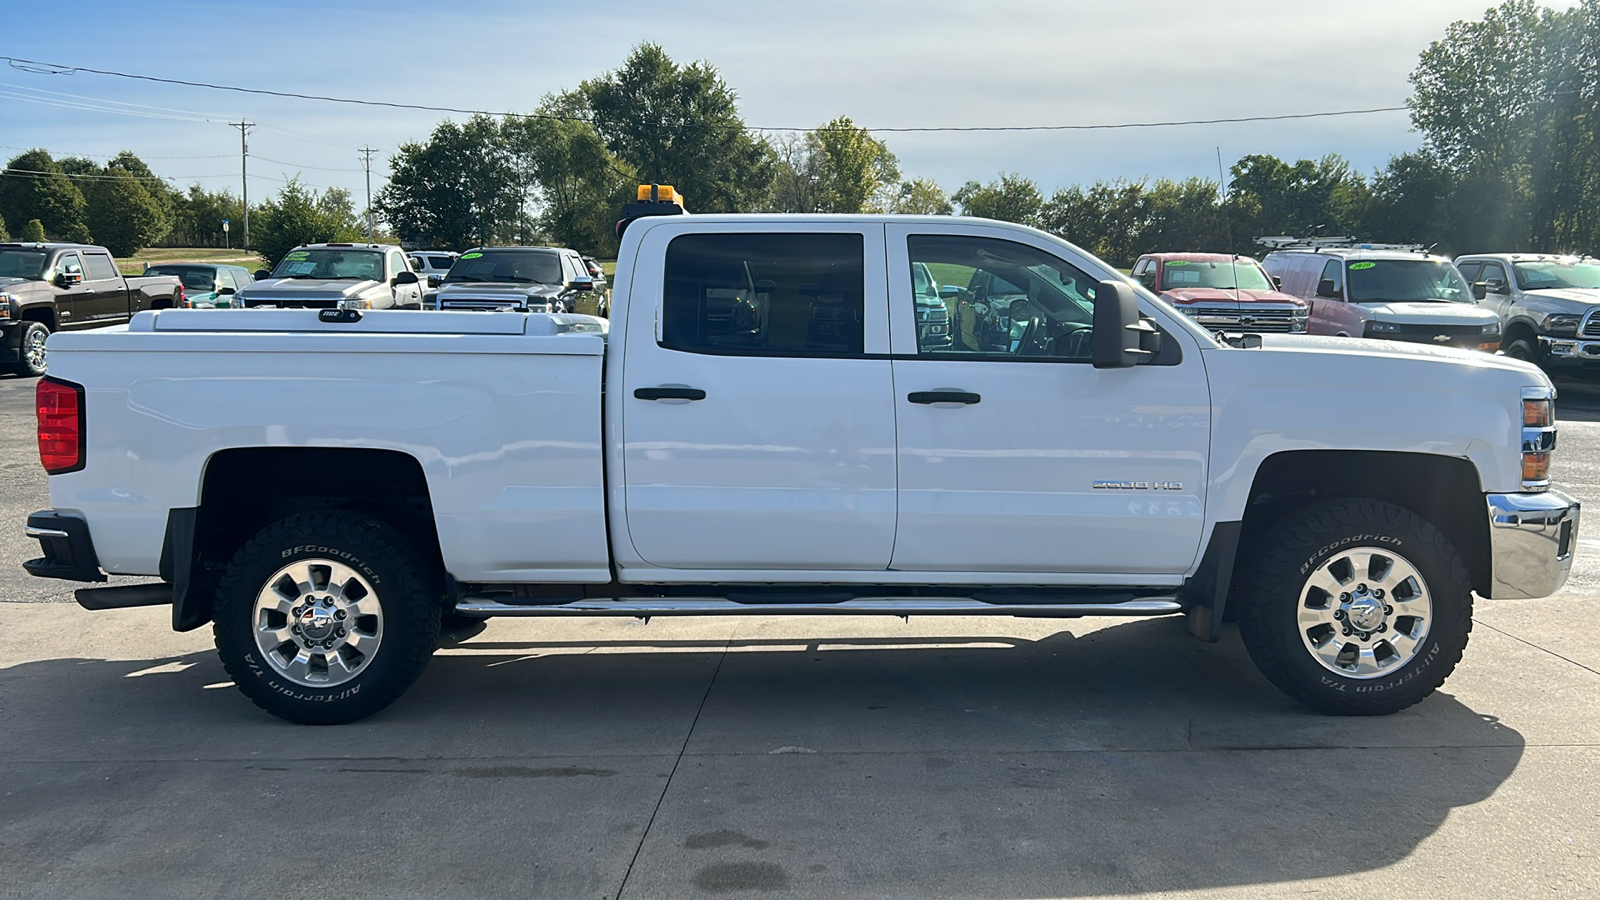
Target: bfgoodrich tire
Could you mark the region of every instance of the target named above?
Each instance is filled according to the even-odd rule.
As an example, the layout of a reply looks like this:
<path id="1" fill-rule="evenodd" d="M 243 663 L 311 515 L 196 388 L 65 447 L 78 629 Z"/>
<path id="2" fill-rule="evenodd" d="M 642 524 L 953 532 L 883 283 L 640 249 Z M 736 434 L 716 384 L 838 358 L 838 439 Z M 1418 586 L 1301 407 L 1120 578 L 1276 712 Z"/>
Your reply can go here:
<path id="1" fill-rule="evenodd" d="M 1243 641 L 1261 672 L 1286 694 L 1319 711 L 1337 715 L 1382 715 L 1402 710 L 1424 699 L 1441 685 L 1460 660 L 1471 629 L 1472 595 L 1464 564 L 1453 546 L 1436 527 L 1405 509 L 1375 500 L 1349 499 L 1321 503 L 1292 514 L 1274 528 L 1264 551 L 1249 564 L 1237 617 Z"/>
<path id="2" fill-rule="evenodd" d="M 235 554 L 217 590 L 213 633 L 221 661 L 239 689 L 261 708 L 281 718 L 303 724 L 338 724 L 356 721 L 385 708 L 407 690 L 421 674 L 437 644 L 440 624 L 441 590 L 437 574 L 418 562 L 418 555 L 399 532 L 374 518 L 350 513 L 315 513 L 290 516 L 262 530 Z"/>

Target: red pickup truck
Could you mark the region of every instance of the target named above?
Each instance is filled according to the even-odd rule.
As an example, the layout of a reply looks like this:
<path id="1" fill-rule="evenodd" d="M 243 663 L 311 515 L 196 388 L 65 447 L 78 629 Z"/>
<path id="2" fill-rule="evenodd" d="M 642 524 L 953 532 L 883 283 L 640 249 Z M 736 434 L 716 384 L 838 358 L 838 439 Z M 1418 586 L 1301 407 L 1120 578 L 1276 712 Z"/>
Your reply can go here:
<path id="1" fill-rule="evenodd" d="M 184 296 L 181 280 L 173 275 L 122 276 L 106 248 L 90 245 L 58 243 L 0 243 L 0 373 L 10 370 L 24 376 L 42 376 L 47 368 L 46 339 L 53 331 L 87 329 L 127 323 L 136 312 L 181 306 Z"/>
<path id="2" fill-rule="evenodd" d="M 1148 254 L 1140 257 L 1131 272 L 1132 276 L 1147 288 L 1209 330 L 1229 332 L 1306 332 L 1310 306 L 1302 300 L 1281 292 L 1254 258 L 1219 253 L 1169 252 Z"/>

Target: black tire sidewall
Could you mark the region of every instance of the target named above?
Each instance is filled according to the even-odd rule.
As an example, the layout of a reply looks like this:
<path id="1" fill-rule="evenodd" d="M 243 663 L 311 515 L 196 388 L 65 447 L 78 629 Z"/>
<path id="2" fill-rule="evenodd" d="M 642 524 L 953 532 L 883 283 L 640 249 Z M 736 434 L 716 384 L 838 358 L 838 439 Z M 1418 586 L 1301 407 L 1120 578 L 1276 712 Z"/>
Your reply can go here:
<path id="1" fill-rule="evenodd" d="M 1391 713 L 1415 704 L 1436 690 L 1461 659 L 1471 630 L 1471 589 L 1458 554 L 1438 530 L 1410 512 L 1378 501 L 1345 501 L 1326 504 L 1295 517 L 1291 526 L 1282 530 L 1283 542 L 1265 556 L 1240 617 L 1241 636 L 1264 674 L 1289 695 L 1325 712 L 1362 715 Z M 1414 657 L 1379 678 L 1359 679 L 1342 676 L 1321 665 L 1303 643 L 1297 619 L 1299 600 L 1307 578 L 1321 566 L 1342 553 L 1363 547 L 1402 556 L 1424 579 L 1432 606 L 1429 632 Z"/>
<path id="2" fill-rule="evenodd" d="M 1524 339 L 1519 339 L 1511 342 L 1505 349 L 1505 356 L 1512 358 L 1537 364 L 1541 361 L 1537 349 Z"/>
<path id="3" fill-rule="evenodd" d="M 415 563 L 415 555 L 394 530 L 366 517 L 347 514 L 315 514 L 289 517 L 266 528 L 239 550 L 218 587 L 213 629 L 220 658 L 239 689 L 257 705 L 282 718 L 305 724 L 340 724 L 363 718 L 391 704 L 419 677 L 438 641 L 439 605 L 426 575 Z M 278 672 L 261 654 L 254 637 L 254 604 L 258 593 L 280 568 L 306 559 L 331 559 L 351 567 L 369 581 L 383 615 L 383 635 L 369 663 L 353 678 L 325 689 L 298 684 Z"/>

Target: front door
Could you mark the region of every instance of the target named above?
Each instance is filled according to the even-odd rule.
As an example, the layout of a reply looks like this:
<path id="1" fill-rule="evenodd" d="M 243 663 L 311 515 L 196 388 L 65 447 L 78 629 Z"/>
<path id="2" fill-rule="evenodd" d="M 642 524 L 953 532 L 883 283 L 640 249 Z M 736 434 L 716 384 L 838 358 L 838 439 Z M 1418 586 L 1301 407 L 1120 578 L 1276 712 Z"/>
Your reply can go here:
<path id="1" fill-rule="evenodd" d="M 687 219 L 655 226 L 643 238 L 632 273 L 622 395 L 611 411 L 622 420 L 626 531 L 638 556 L 650 566 L 673 569 L 883 570 L 888 566 L 895 538 L 896 475 L 893 391 L 888 346 L 882 227 L 834 223 L 774 226 L 770 233 L 749 233 L 749 226 L 701 225 Z"/>
<path id="2" fill-rule="evenodd" d="M 1091 366 L 1095 265 L 1061 244 L 983 225 L 953 222 L 948 225 L 889 225 L 887 231 L 899 469 L 899 523 L 891 567 L 898 570 L 1053 574 L 1100 584 L 1185 571 L 1196 558 L 1202 535 L 1209 435 L 1209 390 L 1200 354 L 1186 335 L 1165 334 L 1172 346 L 1158 361 L 1128 369 L 1096 369 Z M 949 348 L 918 346 L 914 338 L 911 270 L 925 265 L 939 282 L 963 287 L 949 302 L 967 337 Z"/>
<path id="3" fill-rule="evenodd" d="M 58 316 L 58 328 L 65 329 L 92 327 L 95 309 L 91 284 L 88 282 L 82 258 L 76 251 L 66 251 L 58 256 L 51 276 L 56 285 L 55 298 Z M 65 276 L 74 281 L 63 281 L 61 276 Z"/>

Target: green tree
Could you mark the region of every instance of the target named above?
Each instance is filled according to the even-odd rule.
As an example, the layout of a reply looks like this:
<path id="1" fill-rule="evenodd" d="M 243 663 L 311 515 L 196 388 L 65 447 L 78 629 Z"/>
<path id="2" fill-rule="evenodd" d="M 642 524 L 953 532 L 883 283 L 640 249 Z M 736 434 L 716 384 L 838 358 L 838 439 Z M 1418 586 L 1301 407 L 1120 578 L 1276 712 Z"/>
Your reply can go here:
<path id="1" fill-rule="evenodd" d="M 47 235 L 64 236 L 72 225 L 84 223 L 85 201 L 80 189 L 48 152 L 41 150 L 29 150 L 11 159 L 0 177 L 0 214 L 12 221 L 27 222 L 33 219 L 39 220 Z"/>
<path id="2" fill-rule="evenodd" d="M 462 249 L 475 245 L 513 239 L 518 229 L 527 185 L 512 161 L 499 122 L 481 114 L 460 125 L 448 120 L 436 127 L 427 142 L 403 144 L 392 159 L 389 183 L 374 197 L 374 208 L 402 239 L 415 244 Z"/>
<path id="3" fill-rule="evenodd" d="M 1036 183 L 1016 173 L 1003 173 L 998 180 L 984 184 L 974 181 L 966 182 L 951 198 L 961 211 L 961 215 L 982 217 L 1036 226 L 1040 224 L 1040 217 L 1044 199 Z"/>
<path id="4" fill-rule="evenodd" d="M 930 215 L 952 215 L 954 210 L 949 197 L 934 179 L 919 178 L 902 182 L 896 189 L 888 211 L 899 214 Z"/>
<path id="5" fill-rule="evenodd" d="M 19 235 L 19 241 L 34 243 L 46 241 L 46 234 L 43 224 L 38 218 L 27 220 Z"/>
<path id="6" fill-rule="evenodd" d="M 503 135 L 512 160 L 541 211 L 531 225 L 555 244 L 573 248 L 589 255 L 611 256 L 616 252 L 615 220 L 620 206 L 632 198 L 638 179 L 627 165 L 613 155 L 592 126 L 575 118 L 555 118 L 571 111 L 582 99 L 573 93 L 547 98 L 540 108 L 541 116 L 509 118 L 503 125 Z"/>
<path id="7" fill-rule="evenodd" d="M 174 205 L 172 227 L 166 239 L 166 246 L 201 247 L 223 247 L 239 237 L 239 229 L 235 228 L 231 231 L 232 239 L 223 232 L 221 222 L 226 219 L 235 224 L 241 222 L 241 206 L 239 198 L 227 191 L 209 192 L 197 184 L 190 186 Z"/>
<path id="8" fill-rule="evenodd" d="M 364 237 L 364 229 L 353 208 L 348 192 L 340 189 L 330 189 L 321 193 L 303 186 L 296 177 L 291 179 L 279 193 L 261 204 L 252 223 L 253 248 L 274 265 L 288 251 L 301 244 L 324 242 L 356 241 Z"/>
<path id="9" fill-rule="evenodd" d="M 150 193 L 143 182 L 123 168 L 106 168 L 98 177 L 86 180 L 87 226 L 91 234 L 116 257 L 128 257 L 164 236 L 169 229 L 169 222 L 160 204 Z"/>
<path id="10" fill-rule="evenodd" d="M 1361 228 L 1372 195 L 1365 179 L 1337 154 L 1329 154 L 1316 161 L 1303 159 L 1291 164 L 1270 155 L 1247 155 L 1230 168 L 1228 215 L 1235 233 L 1235 252 L 1249 252 L 1255 236 L 1285 234 L 1298 236 L 1352 234 Z"/>
<path id="11" fill-rule="evenodd" d="M 1041 208 L 1039 225 L 1114 265 L 1127 266 L 1137 254 L 1137 237 L 1144 230 L 1149 216 L 1144 181 L 1132 182 L 1120 179 L 1112 182 L 1099 181 L 1087 188 L 1075 186 L 1057 191 Z"/>
<path id="12" fill-rule="evenodd" d="M 819 177 L 819 212 L 858 213 L 882 210 L 890 204 L 887 192 L 897 187 L 900 175 L 896 158 L 884 142 L 875 139 L 864 129 L 856 127 L 850 118 L 842 116 L 809 133 L 808 140 L 812 159 L 816 160 Z"/>
<path id="13" fill-rule="evenodd" d="M 765 205 L 774 175 L 774 150 L 767 142 L 751 137 L 737 111 L 737 96 L 708 62 L 697 62 L 682 66 L 673 62 L 658 44 L 644 43 L 636 47 L 620 69 L 583 82 L 579 88 L 592 123 L 612 153 L 626 162 L 645 181 L 673 185 L 684 194 L 691 209 L 707 212 L 752 211 Z"/>
<path id="14" fill-rule="evenodd" d="M 1452 197 L 1456 188 L 1454 175 L 1437 156 L 1425 149 L 1395 156 L 1372 179 L 1372 201 L 1367 213 L 1363 235 L 1375 241 L 1431 244 L 1450 241 L 1451 227 L 1450 218 Z"/>
<path id="15" fill-rule="evenodd" d="M 6 224 L 3 216 L 0 216 L 0 241 L 10 241 L 11 239 L 9 232 L 6 227 Z"/>

